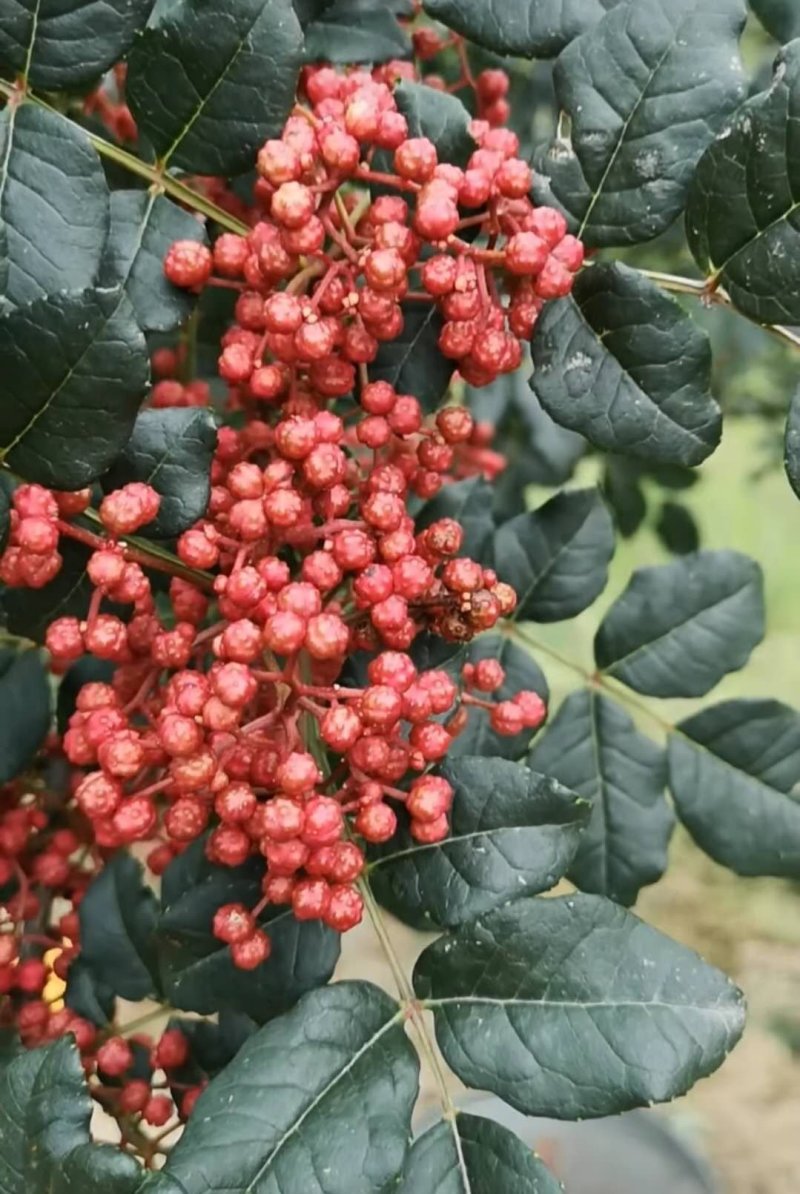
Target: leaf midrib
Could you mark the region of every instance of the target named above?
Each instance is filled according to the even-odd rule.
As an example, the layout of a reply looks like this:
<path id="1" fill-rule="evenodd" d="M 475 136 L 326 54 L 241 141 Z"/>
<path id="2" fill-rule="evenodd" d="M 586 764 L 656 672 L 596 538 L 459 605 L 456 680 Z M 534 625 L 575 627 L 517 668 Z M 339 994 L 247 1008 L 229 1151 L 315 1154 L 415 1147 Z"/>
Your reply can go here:
<path id="1" fill-rule="evenodd" d="M 22 76 L 26 83 L 32 63 L 38 27 L 39 16 L 40 14 L 41 0 L 36 0 L 34 11 L 32 15 L 32 20 L 30 36 L 30 40 L 27 49 L 25 65 L 22 74 Z"/>
<path id="2" fill-rule="evenodd" d="M 729 761 L 714 751 L 710 746 L 695 739 L 678 725 L 672 730 L 672 737 L 690 745 L 707 755 L 714 761 L 727 770 L 750 782 L 766 794 L 787 801 L 791 807 L 800 809 L 800 805 L 789 793 L 785 792 L 769 783 L 762 778 Z"/>
<path id="3" fill-rule="evenodd" d="M 549 821 L 533 824 L 497 826 L 448 837 L 442 842 L 412 846 L 375 860 L 369 868 L 371 874 L 382 866 L 395 862 L 400 859 L 412 857 L 429 852 L 446 852 L 447 847 L 453 844 L 457 845 L 478 838 L 491 840 L 496 836 L 540 831 L 549 829 L 564 830 L 574 829 L 581 824 L 579 816 L 571 820 L 557 821 Z M 573 804 L 576 811 L 590 803 L 579 796 Z"/>
<path id="4" fill-rule="evenodd" d="M 600 854 L 603 887 L 604 891 L 608 891 L 610 866 L 608 842 L 609 838 L 609 823 L 610 817 L 607 780 L 603 766 L 603 752 L 600 740 L 599 711 L 600 695 L 590 688 L 587 691 L 589 702 L 588 716 L 593 757 L 598 788 L 599 803 L 603 824 Z"/>
<path id="5" fill-rule="evenodd" d="M 252 34 L 255 27 L 265 14 L 263 5 L 257 13 L 232 53 L 218 77 L 198 105 L 190 118 L 161 159 L 162 166 L 166 167 L 169 161 L 191 130 L 218 89 L 227 78 Z"/>
<path id="6" fill-rule="evenodd" d="M 308 1117 L 333 1090 L 343 1078 L 347 1076 L 362 1057 L 385 1035 L 403 1021 L 405 1014 L 404 1010 L 400 1010 L 392 1017 L 356 1051 L 345 1066 L 339 1070 L 336 1074 L 305 1108 L 295 1121 L 274 1146 L 262 1164 L 244 1188 L 243 1194 L 256 1194 L 259 1182 L 268 1171 L 279 1152 L 299 1129 Z"/>
<path id="7" fill-rule="evenodd" d="M 8 104 L 5 110 L 9 113 L 7 128 L 7 139 L 5 151 L 0 168 L 0 220 L 2 220 L 2 205 L 5 193 L 6 184 L 8 179 L 10 158 L 12 150 L 16 117 L 21 105 L 14 105 Z"/>
<path id="8" fill-rule="evenodd" d="M 679 35 L 684 26 L 683 21 L 668 46 L 655 65 L 648 73 L 647 79 L 637 99 L 623 125 L 616 145 L 597 187 L 594 192 L 577 234 L 578 238 L 582 238 L 589 220 L 600 198 L 610 174 L 625 143 L 629 128 L 645 99 L 650 87 L 669 54 L 673 51 L 678 41 Z"/>
<path id="9" fill-rule="evenodd" d="M 507 999 L 474 995 L 462 996 L 453 996 L 425 999 L 421 1001 L 424 1008 L 431 1010 L 456 1005 L 476 1005 L 506 1008 L 513 1007 L 532 1007 L 540 1009 L 591 1010 L 667 1010 L 674 1013 L 689 1011 L 706 1013 L 728 1018 L 736 1011 L 740 1004 L 730 1008 L 700 1004 L 670 1003 L 659 1000 L 640 1000 L 598 1001 L 561 1000 L 512 997 Z"/>
<path id="10" fill-rule="evenodd" d="M 97 342 L 98 338 L 107 328 L 112 319 L 117 315 L 124 295 L 124 290 L 120 289 L 116 304 L 110 313 L 106 314 L 98 304 L 102 317 L 100 326 L 91 332 L 89 340 L 80 355 L 69 368 L 56 387 L 52 389 L 43 405 L 37 409 L 27 423 L 9 444 L 0 449 L 0 461 L 4 461 L 7 457 L 32 431 L 41 418 L 45 415 L 82 364 L 87 355 Z M 88 291 L 83 294 L 92 294 L 97 292 Z"/>

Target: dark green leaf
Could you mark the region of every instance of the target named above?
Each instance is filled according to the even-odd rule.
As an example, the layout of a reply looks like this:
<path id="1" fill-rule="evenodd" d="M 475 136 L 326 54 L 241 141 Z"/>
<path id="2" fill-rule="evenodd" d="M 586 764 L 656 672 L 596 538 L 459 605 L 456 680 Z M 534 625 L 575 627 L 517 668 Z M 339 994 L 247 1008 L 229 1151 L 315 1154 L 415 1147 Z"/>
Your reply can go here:
<path id="1" fill-rule="evenodd" d="M 533 512 L 520 515 L 500 528 L 495 538 L 495 566 L 502 579 L 514 587 L 519 601 L 514 615 L 517 619 L 544 622 L 561 621 L 575 616 L 590 605 L 604 589 L 608 578 L 608 566 L 614 552 L 614 532 L 609 512 L 596 489 L 560 493 Z"/>
<path id="2" fill-rule="evenodd" d="M 14 1029 L 9 1027 L 4 1027 L 0 1032 L 0 1071 L 6 1068 L 10 1062 L 16 1058 L 25 1049 Z"/>
<path id="3" fill-rule="evenodd" d="M 705 964 L 697 955 L 651 928 L 626 910 L 599 896 L 579 894 L 564 897 L 523 899 L 497 910 L 430 945 L 419 958 L 414 973 L 415 991 L 434 1012 L 437 1038 L 446 1060 L 465 1084 L 495 1093 L 525 1113 L 568 1119 L 602 1116 L 676 1097 L 720 1065 L 743 1031 L 743 997 L 723 974 Z"/>
<path id="4" fill-rule="evenodd" d="M 50 111 L 29 104 L 9 105 L 0 114 L 0 226 L 8 259 L 2 297 L 14 306 L 66 289 L 80 289 L 93 284 L 97 277 L 109 223 L 109 198 L 102 164 L 86 136 L 75 124 Z"/>
<path id="5" fill-rule="evenodd" d="M 72 1038 L 66 1037 L 47 1047 L 21 1052 L 0 1074 L 0 1188 L 4 1194 L 133 1194 L 143 1172 L 132 1158 L 109 1146 L 91 1145 L 89 1126 L 93 1105 L 87 1089 L 78 1051 Z"/>
<path id="6" fill-rule="evenodd" d="M 594 25 L 619 0 L 503 0 L 502 6 L 481 0 L 424 0 L 425 11 L 478 44 L 497 53 L 527 57 L 551 57 L 557 54 L 568 42 Z"/>
<path id="7" fill-rule="evenodd" d="M 483 659 L 496 659 L 507 673 L 504 682 L 492 696 L 495 701 L 510 699 L 521 691 L 536 691 L 547 705 L 549 693 L 546 677 L 530 652 L 514 643 L 508 636 L 499 634 L 486 634 L 473 641 L 459 656 L 457 663 L 458 669 L 465 663 L 476 663 Z M 487 710 L 471 708 L 466 727 L 453 743 L 448 757 L 470 755 L 496 758 L 520 759 L 530 747 L 532 731 L 527 729 L 516 735 L 502 735 L 493 729 Z M 443 665 L 455 675 L 456 661 L 449 665 Z"/>
<path id="8" fill-rule="evenodd" d="M 68 491 L 87 485 L 104 472 L 128 440 L 149 377 L 149 359 L 144 337 L 137 325 L 129 302 L 120 290 L 95 290 L 59 294 L 39 299 L 0 318 L 0 458 L 28 480 Z"/>
<path id="9" fill-rule="evenodd" d="M 683 555 L 698 551 L 700 544 L 699 529 L 692 515 L 686 507 L 674 502 L 664 502 L 656 526 L 656 531 L 665 548 L 674 555 Z"/>
<path id="10" fill-rule="evenodd" d="M 785 455 L 784 459 L 786 472 L 790 483 L 796 495 L 800 498 L 800 388 L 793 395 L 786 426 L 785 439 Z"/>
<path id="11" fill-rule="evenodd" d="M 513 373 L 499 376 L 493 383 L 481 388 L 465 387 L 465 401 L 477 422 L 488 423 L 500 431 L 493 446 L 507 457 L 509 462 L 495 483 L 495 512 L 510 509 L 506 517 L 511 517 L 524 510 L 524 486 L 534 484 L 553 487 L 563 485 L 570 477 L 586 446 L 582 436 L 557 425 L 543 409 L 528 383 L 530 369 L 527 363 Z"/>
<path id="12" fill-rule="evenodd" d="M 717 447 L 721 433 L 721 413 L 710 393 L 711 353 L 708 337 L 674 300 L 636 270 L 617 262 L 586 269 L 576 280 L 572 296 L 546 305 L 537 323 L 532 344 L 535 371 L 531 384 L 546 411 L 559 423 L 581 433 L 597 447 L 650 461 L 697 465 Z"/>
<path id="13" fill-rule="evenodd" d="M 51 696 L 48 678 L 39 651 L 30 650 L 20 653 L 4 648 L 0 653 L 0 784 L 5 784 L 25 770 L 33 759 L 47 734 L 51 719 Z"/>
<path id="14" fill-rule="evenodd" d="M 402 920 L 420 929 L 460 925 L 515 898 L 548 890 L 563 876 L 574 855 L 591 806 L 551 778 L 532 772 L 522 765 L 498 758 L 464 757 L 445 764 L 441 770 L 455 790 L 450 837 L 437 845 L 422 845 L 412 839 L 405 824 L 392 841 L 371 853 L 370 881 L 380 901 Z"/>
<path id="15" fill-rule="evenodd" d="M 179 1101 L 184 1088 L 201 1083 L 220 1072 L 233 1058 L 258 1028 L 257 1023 L 246 1015 L 223 1010 L 218 1017 L 218 1024 L 207 1020 L 192 1020 L 174 1017 L 169 1020 L 169 1029 L 178 1028 L 188 1040 L 190 1045 L 189 1059 L 185 1065 L 171 1071 L 169 1077 Z"/>
<path id="16" fill-rule="evenodd" d="M 206 238 L 203 226 L 190 214 L 165 197 L 141 190 L 116 190 L 111 195 L 111 224 L 103 265 L 103 282 L 110 286 L 123 286 L 133 306 L 139 326 L 146 331 L 170 331 L 184 321 L 191 312 L 194 302 L 192 295 L 171 285 L 164 276 L 163 261 L 169 247 L 175 240 L 195 240 L 204 244 Z"/>
<path id="17" fill-rule="evenodd" d="M 157 517 L 147 528 L 148 537 L 174 539 L 205 515 L 210 492 L 210 467 L 216 444 L 216 422 L 209 408 L 168 408 L 142 411 L 139 415 L 128 443 L 101 482 L 107 492 L 133 481 L 147 482 L 161 495 L 161 505 Z"/>
<path id="18" fill-rule="evenodd" d="M 586 450 L 586 443 L 582 436 L 558 424 L 545 412 L 527 380 L 517 372 L 512 377 L 514 384 L 512 403 L 513 413 L 519 421 L 523 435 L 515 438 L 521 447 L 520 462 L 524 465 L 527 483 L 556 487 L 562 485 L 570 479 L 577 463 Z M 504 473 L 499 480 L 502 485 Z"/>
<path id="19" fill-rule="evenodd" d="M 766 29 L 781 43 L 785 43 L 800 35 L 800 13 L 795 0 L 751 0 L 751 5 L 754 11 Z"/>
<path id="20" fill-rule="evenodd" d="M 240 901 L 250 908 L 260 900 L 263 863 L 256 859 L 239 868 L 216 867 L 205 861 L 201 843 L 168 868 L 166 885 L 162 890 L 163 911 L 158 924 L 159 954 L 166 994 L 173 1007 L 208 1014 L 224 1008 L 244 1012 L 261 1023 L 289 1009 L 304 993 L 329 981 L 340 953 L 340 936 L 317 921 L 298 922 L 289 909 L 270 906 L 259 920 L 272 940 L 271 958 L 253 971 L 236 969 L 228 947 L 212 935 L 213 915 L 221 904 Z"/>
<path id="21" fill-rule="evenodd" d="M 30 85 L 54 92 L 96 79 L 125 54 L 137 31 L 146 21 L 153 0 L 66 0 L 13 0 L 0 11 L 0 66 L 10 73 L 25 75 Z"/>
<path id="22" fill-rule="evenodd" d="M 293 0 L 295 11 L 301 26 L 305 29 L 307 25 L 316 20 L 329 8 L 334 4 L 335 0 Z"/>
<path id="23" fill-rule="evenodd" d="M 554 79 L 558 108 L 567 114 L 570 124 L 537 159 L 536 202 L 554 204 L 564 211 L 578 235 L 591 247 L 647 242 L 667 229 L 683 208 L 694 166 L 728 115 L 745 96 L 745 80 L 737 45 L 746 17 L 745 0 L 624 0 L 563 51 L 555 66 Z"/>
<path id="24" fill-rule="evenodd" d="M 438 520 L 448 518 L 457 521 L 465 534 L 460 553 L 481 562 L 489 562 L 492 541 L 495 531 L 495 525 L 492 509 L 492 487 L 483 477 L 474 477 L 444 486 L 439 493 L 424 505 L 416 520 L 417 530 L 422 531 Z"/>
<path id="25" fill-rule="evenodd" d="M 141 34 L 130 54 L 126 93 L 141 133 L 152 143 L 160 158 L 186 170 L 210 174 L 237 174 L 251 167 L 257 150 L 266 138 L 278 135 L 293 104 L 302 48 L 302 32 L 290 0 L 181 0 Z"/>
<path id="26" fill-rule="evenodd" d="M 64 997 L 66 1006 L 79 1015 L 99 1027 L 105 1027 L 113 1017 L 116 998 L 113 988 L 96 977 L 91 966 L 78 957 L 71 964 L 68 972 L 66 992 Z"/>
<path id="27" fill-rule="evenodd" d="M 457 96 L 436 90 L 424 84 L 402 81 L 395 91 L 395 98 L 399 109 L 407 119 L 410 137 L 425 137 L 432 141 L 437 148 L 439 160 L 465 167 L 469 158 L 477 146 L 469 132 L 470 115 Z"/>
<path id="28" fill-rule="evenodd" d="M 712 707 L 682 722 L 669 742 L 669 775 L 678 814 L 697 842 L 715 860 L 744 876 L 769 875 L 800 879 L 800 803 L 796 796 L 800 775 L 800 714 L 787 706 L 771 700 L 731 700 Z"/>
<path id="29" fill-rule="evenodd" d="M 648 463 L 638 466 L 643 475 L 651 479 L 660 487 L 672 491 L 680 492 L 694 487 L 700 479 L 700 474 L 696 471 L 683 465 Z"/>
<path id="30" fill-rule="evenodd" d="M 207 1088 L 163 1172 L 183 1194 L 204 1194 L 211 1189 L 243 1193 L 324 1194 L 347 1190 L 349 1194 L 379 1194 L 402 1168 L 410 1132 L 410 1119 L 418 1088 L 418 1060 L 403 1028 L 403 1011 L 379 989 L 367 983 L 342 983 L 308 994 L 293 1010 L 252 1036 L 229 1066 Z"/>
<path id="31" fill-rule="evenodd" d="M 594 807 L 588 828 L 582 836 L 568 877 L 582 890 L 604 895 L 622 904 L 634 904 L 640 888 L 659 879 L 667 866 L 667 849 L 675 819 L 665 799 L 666 767 L 665 752 L 637 730 L 628 713 L 614 701 L 590 688 L 570 695 L 531 752 L 529 761 L 532 768 L 552 777 L 590 801 Z"/>
<path id="32" fill-rule="evenodd" d="M 641 485 L 641 468 L 638 462 L 629 458 L 609 456 L 606 461 L 606 466 L 602 481 L 603 494 L 612 511 L 615 527 L 624 538 L 631 538 L 644 522 L 647 514 L 647 503 Z"/>
<path id="33" fill-rule="evenodd" d="M 141 865 L 130 855 L 116 853 L 92 882 L 80 906 L 81 959 L 97 982 L 112 989 L 117 995 L 130 1000 L 141 1000 L 155 993 L 158 988 L 154 933 L 158 916 L 157 902 L 154 894 L 143 882 Z"/>
<path id="34" fill-rule="evenodd" d="M 332 4 L 306 27 L 305 56 L 307 61 L 321 61 L 337 63 L 381 63 L 392 59 L 409 57 L 411 50 L 411 43 L 408 35 L 398 23 L 392 10 L 401 7 L 388 4 L 375 4 L 373 0 L 333 0 Z"/>
<path id="35" fill-rule="evenodd" d="M 410 1150 L 397 1194 L 559 1194 L 564 1188 L 531 1149 L 515 1134 L 492 1120 L 459 1112 L 455 1120 L 441 1121 L 416 1141 Z"/>
<path id="36" fill-rule="evenodd" d="M 769 89 L 747 101 L 700 161 L 690 190 L 686 216 L 688 244 L 700 268 L 724 287 L 737 307 L 759 323 L 800 322 L 800 272 L 797 265 L 800 243 L 798 216 L 800 185 L 800 135 L 797 128 L 800 111 L 800 40 L 784 48 L 777 60 L 773 82 Z"/>
<path id="37" fill-rule="evenodd" d="M 386 380 L 402 394 L 408 393 L 416 396 L 427 414 L 439 408 L 448 389 L 455 365 L 440 353 L 437 341 L 444 321 L 433 304 L 408 302 L 403 305 L 404 329 L 395 340 L 382 342 L 375 363 L 370 368 L 370 380 Z"/>
<path id="38" fill-rule="evenodd" d="M 636 570 L 627 587 L 605 616 L 595 638 L 595 656 L 599 668 L 639 692 L 660 697 L 689 697 L 705 695 L 725 674 L 742 668 L 764 636 L 763 578 L 760 567 L 749 557 L 730 551 L 700 551 L 665 565 Z"/>
<path id="39" fill-rule="evenodd" d="M 55 1184 L 47 1190 L 47 1194 L 138 1194 L 143 1178 L 143 1170 L 134 1158 L 124 1152 L 116 1145 L 83 1144 L 74 1150 L 66 1159 L 55 1174 L 53 1179 Z"/>

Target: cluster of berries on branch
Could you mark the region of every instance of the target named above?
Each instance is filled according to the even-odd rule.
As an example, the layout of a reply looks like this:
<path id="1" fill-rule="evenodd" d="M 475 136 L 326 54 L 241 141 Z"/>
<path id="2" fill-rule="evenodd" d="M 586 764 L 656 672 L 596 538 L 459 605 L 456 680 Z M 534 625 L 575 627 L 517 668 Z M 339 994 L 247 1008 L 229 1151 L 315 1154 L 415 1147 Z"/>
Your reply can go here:
<path id="1" fill-rule="evenodd" d="M 547 711 L 537 692 L 508 692 L 506 672 L 495 658 L 434 668 L 419 666 L 419 636 L 438 636 L 457 650 L 514 613 L 516 594 L 492 569 L 464 554 L 464 530 L 455 519 L 441 516 L 418 530 L 414 511 L 452 481 L 480 474 L 493 478 L 504 467 L 487 430 L 460 404 L 427 413 L 418 398 L 374 374 L 382 346 L 398 339 L 415 311 L 434 309 L 440 352 L 476 387 L 516 368 L 544 302 L 568 294 L 584 253 L 558 212 L 531 203 L 531 171 L 508 128 L 507 76 L 493 69 L 471 79 L 460 40 L 417 29 L 413 43 L 422 61 L 455 45 L 476 94 L 478 116 L 468 125 L 473 147 L 462 168 L 440 160 L 432 141 L 410 133 L 396 96 L 397 81 L 415 77 L 409 63 L 343 73 L 324 66 L 304 70 L 300 98 L 280 135 L 260 147 L 252 204 L 246 205 L 220 180 L 204 180 L 208 193 L 248 222 L 248 235 L 223 232 L 211 245 L 179 240 L 167 252 L 163 271 L 172 285 L 198 292 L 214 286 L 235 292 L 234 319 L 221 338 L 218 369 L 236 425 L 219 428 L 206 515 L 178 538 L 175 556 L 146 550 L 147 529 L 159 512 L 159 493 L 135 481 L 107 494 L 94 510 L 92 492 L 59 493 L 23 482 L 11 494 L 10 539 L 0 561 L 0 580 L 12 587 L 42 588 L 58 574 L 62 537 L 84 546 L 92 596 L 85 616 L 56 616 L 45 634 L 52 670 L 58 676 L 86 654 L 114 665 L 111 678 L 82 686 L 62 739 L 50 745 L 68 761 L 70 780 L 54 820 L 39 799 L 0 795 L 0 880 L 11 891 L 0 939 L 0 1020 L 15 1023 L 28 1045 L 74 1032 L 99 1099 L 115 1113 L 159 1127 L 173 1115 L 174 1075 L 186 1062 L 188 1043 L 176 1029 L 146 1043 L 154 1070 L 168 1074 L 160 1088 L 136 1076 L 130 1043 L 43 997 L 49 978 L 65 979 L 80 949 L 77 909 L 90 880 L 113 851 L 139 843 L 153 876 L 199 839 L 211 864 L 236 868 L 255 855 L 263 864 L 261 897 L 254 907 L 232 902 L 217 909 L 211 930 L 244 972 L 268 962 L 272 946 L 265 924 L 275 904 L 341 933 L 360 922 L 365 848 L 392 839 L 401 822 L 416 842 L 433 845 L 447 837 L 454 789 L 436 770 L 472 717 L 485 717 L 502 736 L 539 728 Z M 186 343 L 154 350 L 152 408 L 208 405 L 213 387 L 188 375 Z M 124 115 L 96 94 L 90 104 L 130 136 Z M 189 1114 L 198 1086 L 179 1098 L 181 1115 Z M 154 592 L 154 571 L 169 573 L 169 584 Z"/>

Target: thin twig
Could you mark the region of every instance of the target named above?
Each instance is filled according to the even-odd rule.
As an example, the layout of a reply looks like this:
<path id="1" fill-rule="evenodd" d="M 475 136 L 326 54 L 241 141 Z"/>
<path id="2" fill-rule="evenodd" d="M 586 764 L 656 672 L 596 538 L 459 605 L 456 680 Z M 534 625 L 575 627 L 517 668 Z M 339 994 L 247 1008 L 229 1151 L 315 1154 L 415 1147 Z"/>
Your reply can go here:
<path id="1" fill-rule="evenodd" d="M 762 329 L 795 348 L 800 348 L 800 335 L 784 325 L 762 324 L 748 316 L 737 308 L 728 293 L 720 286 L 711 291 L 707 281 L 687 278 L 649 269 L 639 269 L 640 273 L 667 291 L 691 295 L 709 303 L 719 303 L 730 307 Z"/>
<path id="2" fill-rule="evenodd" d="M 430 1067 L 441 1103 L 444 1119 L 456 1120 L 457 1111 L 450 1094 L 444 1069 L 435 1044 L 430 1038 L 422 1009 L 395 949 L 378 905 L 366 879 L 362 878 L 358 884 L 369 918 L 393 975 L 408 1018 L 415 1028 L 421 1049 Z"/>
<path id="3" fill-rule="evenodd" d="M 509 624 L 506 629 L 507 633 L 535 651 L 548 656 L 563 667 L 580 676 L 588 686 L 603 689 L 610 695 L 647 717 L 665 733 L 677 732 L 675 725 L 662 717 L 645 702 L 633 695 L 629 691 L 601 672 L 591 672 L 574 661 L 537 639 L 527 631 L 514 624 Z"/>
<path id="4" fill-rule="evenodd" d="M 43 100 L 29 91 L 20 99 L 19 88 L 5 80 L 0 79 L 0 94 L 9 100 L 16 99 L 22 103 L 30 103 L 50 112 L 80 129 L 100 155 L 150 183 L 156 190 L 165 192 L 189 208 L 205 216 L 227 230 L 242 236 L 247 236 L 250 230 L 248 226 L 182 182 L 166 172 L 163 166 L 146 164 L 133 154 L 98 135 L 87 130 Z"/>

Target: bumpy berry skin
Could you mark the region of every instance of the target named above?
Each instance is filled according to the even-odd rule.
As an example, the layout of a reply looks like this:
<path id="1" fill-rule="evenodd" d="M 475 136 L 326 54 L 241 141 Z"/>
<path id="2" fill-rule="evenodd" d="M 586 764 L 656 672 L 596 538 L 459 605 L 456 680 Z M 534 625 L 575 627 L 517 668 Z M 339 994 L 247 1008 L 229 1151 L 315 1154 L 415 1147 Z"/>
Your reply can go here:
<path id="1" fill-rule="evenodd" d="M 194 288 L 204 285 L 211 275 L 214 260 L 210 251 L 207 247 L 196 241 L 185 240 L 176 242 L 170 247 L 164 262 L 164 273 L 168 280 L 174 285 L 184 288 Z"/>
<path id="2" fill-rule="evenodd" d="M 119 1077 L 128 1071 L 133 1063 L 133 1054 L 129 1044 L 123 1037 L 110 1037 L 97 1051 L 97 1061 L 98 1067 L 102 1072 L 110 1077 Z"/>

